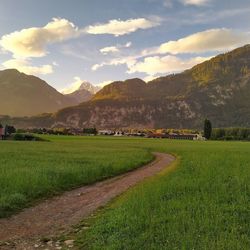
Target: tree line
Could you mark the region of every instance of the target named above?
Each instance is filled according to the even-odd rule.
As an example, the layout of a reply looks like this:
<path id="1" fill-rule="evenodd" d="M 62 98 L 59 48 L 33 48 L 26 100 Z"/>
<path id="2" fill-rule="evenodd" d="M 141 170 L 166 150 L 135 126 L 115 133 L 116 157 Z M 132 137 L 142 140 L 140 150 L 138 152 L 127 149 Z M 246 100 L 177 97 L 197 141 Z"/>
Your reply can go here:
<path id="1" fill-rule="evenodd" d="M 212 128 L 212 124 L 210 120 L 206 119 L 205 118 L 204 124 L 204 128 L 203 135 L 206 139 L 217 140 L 229 140 L 227 141 L 233 140 L 250 141 L 250 128 L 239 127 L 223 128 Z"/>
<path id="2" fill-rule="evenodd" d="M 213 140 L 243 140 L 250 141 L 250 128 L 239 128 L 235 127 L 237 128 L 216 128 L 212 129 L 211 138 Z"/>

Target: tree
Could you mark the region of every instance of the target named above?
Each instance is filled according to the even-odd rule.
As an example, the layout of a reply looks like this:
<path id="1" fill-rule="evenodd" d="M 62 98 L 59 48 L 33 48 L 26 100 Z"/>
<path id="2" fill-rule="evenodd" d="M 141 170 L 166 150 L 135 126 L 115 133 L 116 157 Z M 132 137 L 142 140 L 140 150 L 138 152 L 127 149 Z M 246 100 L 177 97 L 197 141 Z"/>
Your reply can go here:
<path id="1" fill-rule="evenodd" d="M 98 132 L 96 128 L 84 128 L 83 130 L 83 134 L 92 134 L 96 135 Z"/>
<path id="2" fill-rule="evenodd" d="M 16 133 L 16 130 L 14 126 L 12 126 L 6 125 L 6 134 L 7 132 L 10 136 L 12 133 Z"/>
<path id="3" fill-rule="evenodd" d="M 210 139 L 211 138 L 212 130 L 212 125 L 210 121 L 211 120 L 205 119 L 204 124 L 204 136 L 206 139 Z"/>

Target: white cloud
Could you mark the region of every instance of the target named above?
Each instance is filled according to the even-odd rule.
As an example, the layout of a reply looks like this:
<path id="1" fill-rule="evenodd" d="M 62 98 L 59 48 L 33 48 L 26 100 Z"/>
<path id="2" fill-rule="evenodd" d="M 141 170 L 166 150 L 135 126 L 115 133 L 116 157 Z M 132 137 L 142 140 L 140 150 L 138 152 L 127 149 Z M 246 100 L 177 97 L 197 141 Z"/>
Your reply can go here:
<path id="1" fill-rule="evenodd" d="M 122 45 L 119 44 L 115 46 L 111 46 L 105 47 L 100 49 L 100 52 L 105 55 L 109 54 L 121 52 L 121 49 L 127 48 L 131 47 L 132 43 L 133 42 L 127 42 L 126 44 Z"/>
<path id="2" fill-rule="evenodd" d="M 105 55 L 111 53 L 116 53 L 120 51 L 116 46 L 108 46 L 110 47 L 105 47 L 101 49 L 100 50 L 101 53 Z"/>
<path id="3" fill-rule="evenodd" d="M 127 42 L 125 45 L 126 49 L 127 48 L 131 47 L 132 43 L 133 42 Z"/>
<path id="4" fill-rule="evenodd" d="M 91 69 L 93 70 L 91 71 L 95 71 L 105 66 L 116 66 L 125 64 L 129 66 L 130 66 L 136 63 L 136 60 L 137 56 L 131 56 L 129 57 L 130 56 L 126 57 L 116 58 L 105 62 L 101 62 L 103 63 L 93 65 Z"/>
<path id="5" fill-rule="evenodd" d="M 98 64 L 94 64 L 91 68 L 92 71 L 96 71 L 100 68 L 104 67 L 105 66 L 115 66 L 120 65 L 126 63 L 124 62 L 119 62 L 119 59 L 113 59 L 115 60 L 106 61 L 108 62 L 103 62 Z"/>
<path id="6" fill-rule="evenodd" d="M 230 50 L 250 42 L 250 33 L 243 33 L 235 31 L 228 29 L 223 28 L 221 29 L 212 29 L 196 33 L 180 39 L 175 41 L 170 41 L 163 44 L 158 48 L 154 48 L 143 52 L 146 54 L 153 54 L 158 53 L 163 54 L 168 53 L 172 54 L 189 53 L 200 53 L 214 51 L 220 52 L 221 51 Z"/>
<path id="7" fill-rule="evenodd" d="M 176 56 L 171 55 L 163 56 L 155 56 L 145 57 L 142 62 L 138 60 L 142 57 L 138 56 L 126 57 L 113 59 L 109 61 L 94 65 L 92 68 L 93 71 L 105 66 L 111 66 L 126 65 L 128 69 L 127 73 L 131 74 L 139 72 L 141 73 L 145 73 L 148 75 L 145 79 L 145 82 L 157 77 L 160 74 L 167 74 L 175 72 L 179 72 L 187 69 L 193 66 L 211 58 L 212 57 L 195 57 L 188 59 L 183 59 Z"/>
<path id="8" fill-rule="evenodd" d="M 44 75 L 53 73 L 53 68 L 51 65 L 33 66 L 30 63 L 27 59 L 15 59 L 16 58 L 6 61 L 3 63 L 2 64 L 4 67 L 9 69 L 14 68 L 24 73 L 34 75 L 39 74 Z"/>
<path id="9" fill-rule="evenodd" d="M 175 41 L 170 41 L 154 48 L 147 49 L 135 55 L 131 56 L 116 58 L 93 65 L 92 70 L 96 70 L 105 66 L 111 66 L 126 65 L 128 69 L 127 73 L 134 73 L 139 72 L 148 74 L 144 80 L 150 80 L 160 74 L 167 74 L 182 71 L 206 60 L 211 59 L 208 57 L 192 57 L 188 59 L 184 59 L 174 55 L 189 53 L 188 54 L 213 52 L 216 53 L 230 50 L 250 42 L 250 33 L 245 33 L 227 29 L 212 29 L 193 34 Z"/>
<path id="10" fill-rule="evenodd" d="M 92 71 L 95 71 L 104 66 L 107 65 L 104 61 L 103 63 L 98 64 L 94 64 L 91 68 Z"/>
<path id="11" fill-rule="evenodd" d="M 198 57 L 187 59 L 182 59 L 178 57 L 170 55 L 169 55 L 161 57 L 159 56 L 148 57 L 144 58 L 144 60 L 140 62 L 137 62 L 129 67 L 128 73 L 134 73 L 138 72 L 145 73 L 151 76 L 158 74 L 178 72 L 188 69 L 197 64 L 209 59 L 210 58 L 204 57 Z"/>
<path id="12" fill-rule="evenodd" d="M 67 87 L 59 91 L 64 94 L 69 94 L 74 92 L 80 88 L 83 82 L 85 82 L 85 80 L 82 80 L 80 77 L 76 76 L 75 75 L 74 80 L 70 85 L 70 86 Z"/>
<path id="13" fill-rule="evenodd" d="M 176 1 L 174 2 L 179 2 L 185 5 L 201 6 L 207 5 L 211 0 L 164 0 L 163 5 L 168 8 L 172 8 L 173 6 L 173 2 Z"/>
<path id="14" fill-rule="evenodd" d="M 159 19 L 157 20 L 153 20 L 142 18 L 138 18 L 136 19 L 129 19 L 124 21 L 119 19 L 110 20 L 108 23 L 92 25 L 87 27 L 85 31 L 90 34 L 111 34 L 115 36 L 119 36 L 131 33 L 136 31 L 139 29 L 148 29 L 159 25 L 160 23 Z"/>
<path id="15" fill-rule="evenodd" d="M 0 41 L 0 45 L 7 51 L 12 52 L 15 57 L 41 57 L 47 54 L 46 48 L 48 44 L 59 42 L 78 36 L 80 32 L 79 32 L 77 27 L 69 21 L 65 19 L 53 18 L 52 21 L 43 27 L 35 27 L 24 29 L 20 31 L 16 31 L 12 33 L 2 36 Z"/>
<path id="16" fill-rule="evenodd" d="M 205 5 L 211 0 L 181 0 L 182 3 L 186 5 L 193 5 L 200 6 Z"/>
<path id="17" fill-rule="evenodd" d="M 53 66 L 59 66 L 59 64 L 55 61 L 52 62 Z"/>

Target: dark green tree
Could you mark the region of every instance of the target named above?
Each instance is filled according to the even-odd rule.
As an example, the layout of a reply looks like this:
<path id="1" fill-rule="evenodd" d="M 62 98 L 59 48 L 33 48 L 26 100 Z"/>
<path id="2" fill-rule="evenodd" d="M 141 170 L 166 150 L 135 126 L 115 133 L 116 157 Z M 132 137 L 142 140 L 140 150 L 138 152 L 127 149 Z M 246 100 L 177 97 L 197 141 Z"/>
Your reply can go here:
<path id="1" fill-rule="evenodd" d="M 212 130 L 212 124 L 210 120 L 206 119 L 205 118 L 204 125 L 204 136 L 206 139 L 210 139 L 211 138 Z"/>
<path id="2" fill-rule="evenodd" d="M 96 128 L 84 128 L 83 130 L 83 134 L 92 134 L 96 135 L 98 132 Z"/>
<path id="3" fill-rule="evenodd" d="M 1 136 L 0 140 L 1 139 L 4 140 L 4 134 L 1 133 L 0 137 Z M 3 126 L 0 122 L 0 129 L 4 128 L 3 127 Z"/>
<path id="4" fill-rule="evenodd" d="M 12 126 L 6 125 L 6 132 L 10 135 L 17 132 L 16 131 L 16 130 L 14 126 Z"/>

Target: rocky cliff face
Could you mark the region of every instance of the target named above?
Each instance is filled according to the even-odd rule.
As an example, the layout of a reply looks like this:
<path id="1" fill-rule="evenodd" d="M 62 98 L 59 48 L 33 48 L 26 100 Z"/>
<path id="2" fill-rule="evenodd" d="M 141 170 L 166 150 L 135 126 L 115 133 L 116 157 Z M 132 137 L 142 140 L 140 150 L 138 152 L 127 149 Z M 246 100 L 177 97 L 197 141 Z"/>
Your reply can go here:
<path id="1" fill-rule="evenodd" d="M 56 123 L 52 126 L 66 126 L 89 127 L 97 126 L 99 128 L 150 128 L 171 126 L 172 127 L 177 127 L 187 125 L 191 126 L 197 116 L 195 112 L 191 108 L 191 104 L 186 102 L 185 100 L 177 100 L 173 102 L 165 101 L 142 101 L 139 100 L 135 101 L 115 101 L 115 105 L 113 101 L 100 101 L 93 103 L 91 108 L 87 103 L 76 108 L 71 108 L 65 109 L 57 113 L 55 119 Z"/>

